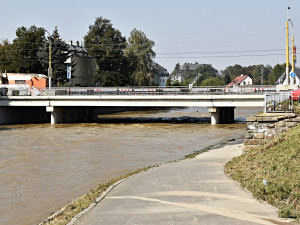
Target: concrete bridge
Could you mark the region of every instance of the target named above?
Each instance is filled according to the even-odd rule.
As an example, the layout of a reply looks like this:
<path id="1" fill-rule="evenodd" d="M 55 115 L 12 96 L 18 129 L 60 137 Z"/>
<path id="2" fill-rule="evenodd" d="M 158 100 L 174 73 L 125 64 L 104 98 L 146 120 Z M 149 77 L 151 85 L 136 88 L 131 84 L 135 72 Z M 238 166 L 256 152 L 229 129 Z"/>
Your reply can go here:
<path id="1" fill-rule="evenodd" d="M 44 120 L 48 118 L 46 114 L 50 114 L 50 120 L 52 124 L 68 122 L 87 121 L 92 118 L 96 118 L 99 112 L 104 109 L 108 112 L 116 108 L 129 109 L 133 107 L 161 107 L 208 107 L 211 117 L 212 124 L 225 123 L 229 123 L 234 121 L 234 107 L 265 107 L 265 94 L 261 93 L 257 94 L 216 93 L 212 94 L 188 93 L 174 94 L 175 93 L 153 94 L 139 94 L 109 93 L 98 95 L 75 95 L 71 96 L 67 95 L 57 96 L 2 96 L 0 99 L 0 123 L 12 121 L 18 117 L 22 122 L 22 117 L 30 117 L 30 115 L 44 118 Z"/>

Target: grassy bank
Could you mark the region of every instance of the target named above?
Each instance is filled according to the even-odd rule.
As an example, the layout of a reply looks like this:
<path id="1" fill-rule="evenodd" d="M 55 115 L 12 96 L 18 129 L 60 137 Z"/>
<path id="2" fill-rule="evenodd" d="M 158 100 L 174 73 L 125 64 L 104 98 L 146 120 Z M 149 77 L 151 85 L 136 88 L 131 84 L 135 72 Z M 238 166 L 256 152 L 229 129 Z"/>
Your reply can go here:
<path id="1" fill-rule="evenodd" d="M 294 218 L 300 221 L 300 125 L 299 125 L 283 135 L 261 147 L 253 149 L 246 154 L 234 159 L 225 165 L 225 172 L 244 187 L 251 191 L 256 198 L 266 201 L 279 209 L 279 217 Z M 263 179 L 267 180 L 267 185 L 263 185 Z"/>

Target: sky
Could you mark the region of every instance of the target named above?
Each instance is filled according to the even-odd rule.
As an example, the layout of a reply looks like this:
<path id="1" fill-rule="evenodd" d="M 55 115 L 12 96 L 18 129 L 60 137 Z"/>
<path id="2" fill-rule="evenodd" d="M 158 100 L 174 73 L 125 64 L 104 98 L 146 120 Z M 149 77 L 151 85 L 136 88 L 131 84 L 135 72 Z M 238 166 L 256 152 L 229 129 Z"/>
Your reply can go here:
<path id="1" fill-rule="evenodd" d="M 7 39 L 11 42 L 16 37 L 15 32 L 18 27 L 24 26 L 28 28 L 32 25 L 44 28 L 51 33 L 56 25 L 62 38 L 67 42 L 71 40 L 82 42 L 89 29 L 89 25 L 93 25 L 95 18 L 101 16 L 110 20 L 114 27 L 120 31 L 124 37 L 128 37 L 134 28 L 143 31 L 147 37 L 155 42 L 154 50 L 156 54 L 155 61 L 165 68 L 171 73 L 177 63 L 183 64 L 188 63 L 210 64 L 218 70 L 223 70 L 228 66 L 239 64 L 243 66 L 262 64 L 274 66 L 276 64 L 285 62 L 286 31 L 285 26 L 287 19 L 287 9 L 290 5 L 289 16 L 293 24 L 293 29 L 290 29 L 290 37 L 293 32 L 295 39 L 295 45 L 300 47 L 300 0 L 187 0 L 183 1 L 175 0 L 154 0 L 150 1 L 140 0 L 87 0 L 83 1 L 75 0 L 54 0 L 50 1 L 32 0 L 13 0 L 7 1 L 1 0 L 0 40 Z"/>

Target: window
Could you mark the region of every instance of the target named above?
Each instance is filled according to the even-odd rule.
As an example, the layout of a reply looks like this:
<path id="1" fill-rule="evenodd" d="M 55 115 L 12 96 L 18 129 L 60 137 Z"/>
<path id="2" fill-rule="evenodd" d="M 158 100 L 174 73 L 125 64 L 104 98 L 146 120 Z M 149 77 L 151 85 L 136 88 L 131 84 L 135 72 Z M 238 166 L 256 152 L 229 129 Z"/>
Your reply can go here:
<path id="1" fill-rule="evenodd" d="M 17 80 L 16 79 L 15 84 L 25 84 L 25 80 Z"/>

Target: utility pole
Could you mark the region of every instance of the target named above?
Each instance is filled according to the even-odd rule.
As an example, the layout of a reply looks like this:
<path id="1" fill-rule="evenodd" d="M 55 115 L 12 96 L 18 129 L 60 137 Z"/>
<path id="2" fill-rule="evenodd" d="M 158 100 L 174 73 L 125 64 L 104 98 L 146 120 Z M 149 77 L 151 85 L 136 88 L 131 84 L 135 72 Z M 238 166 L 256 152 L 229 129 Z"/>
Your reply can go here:
<path id="1" fill-rule="evenodd" d="M 47 34 L 48 32 L 49 38 L 49 64 L 48 71 L 49 85 L 49 89 L 51 89 L 52 85 L 52 80 L 51 82 L 52 74 L 51 59 L 51 37 L 50 33 L 46 30 Z"/>
<path id="2" fill-rule="evenodd" d="M 290 84 L 289 79 L 289 23 L 288 25 L 289 21 L 288 14 L 290 7 L 288 7 L 287 14 L 286 30 L 286 77 L 287 85 L 289 85 Z"/>
<path id="3" fill-rule="evenodd" d="M 263 85 L 263 79 L 264 67 L 262 65 L 261 74 L 261 85 Z"/>

